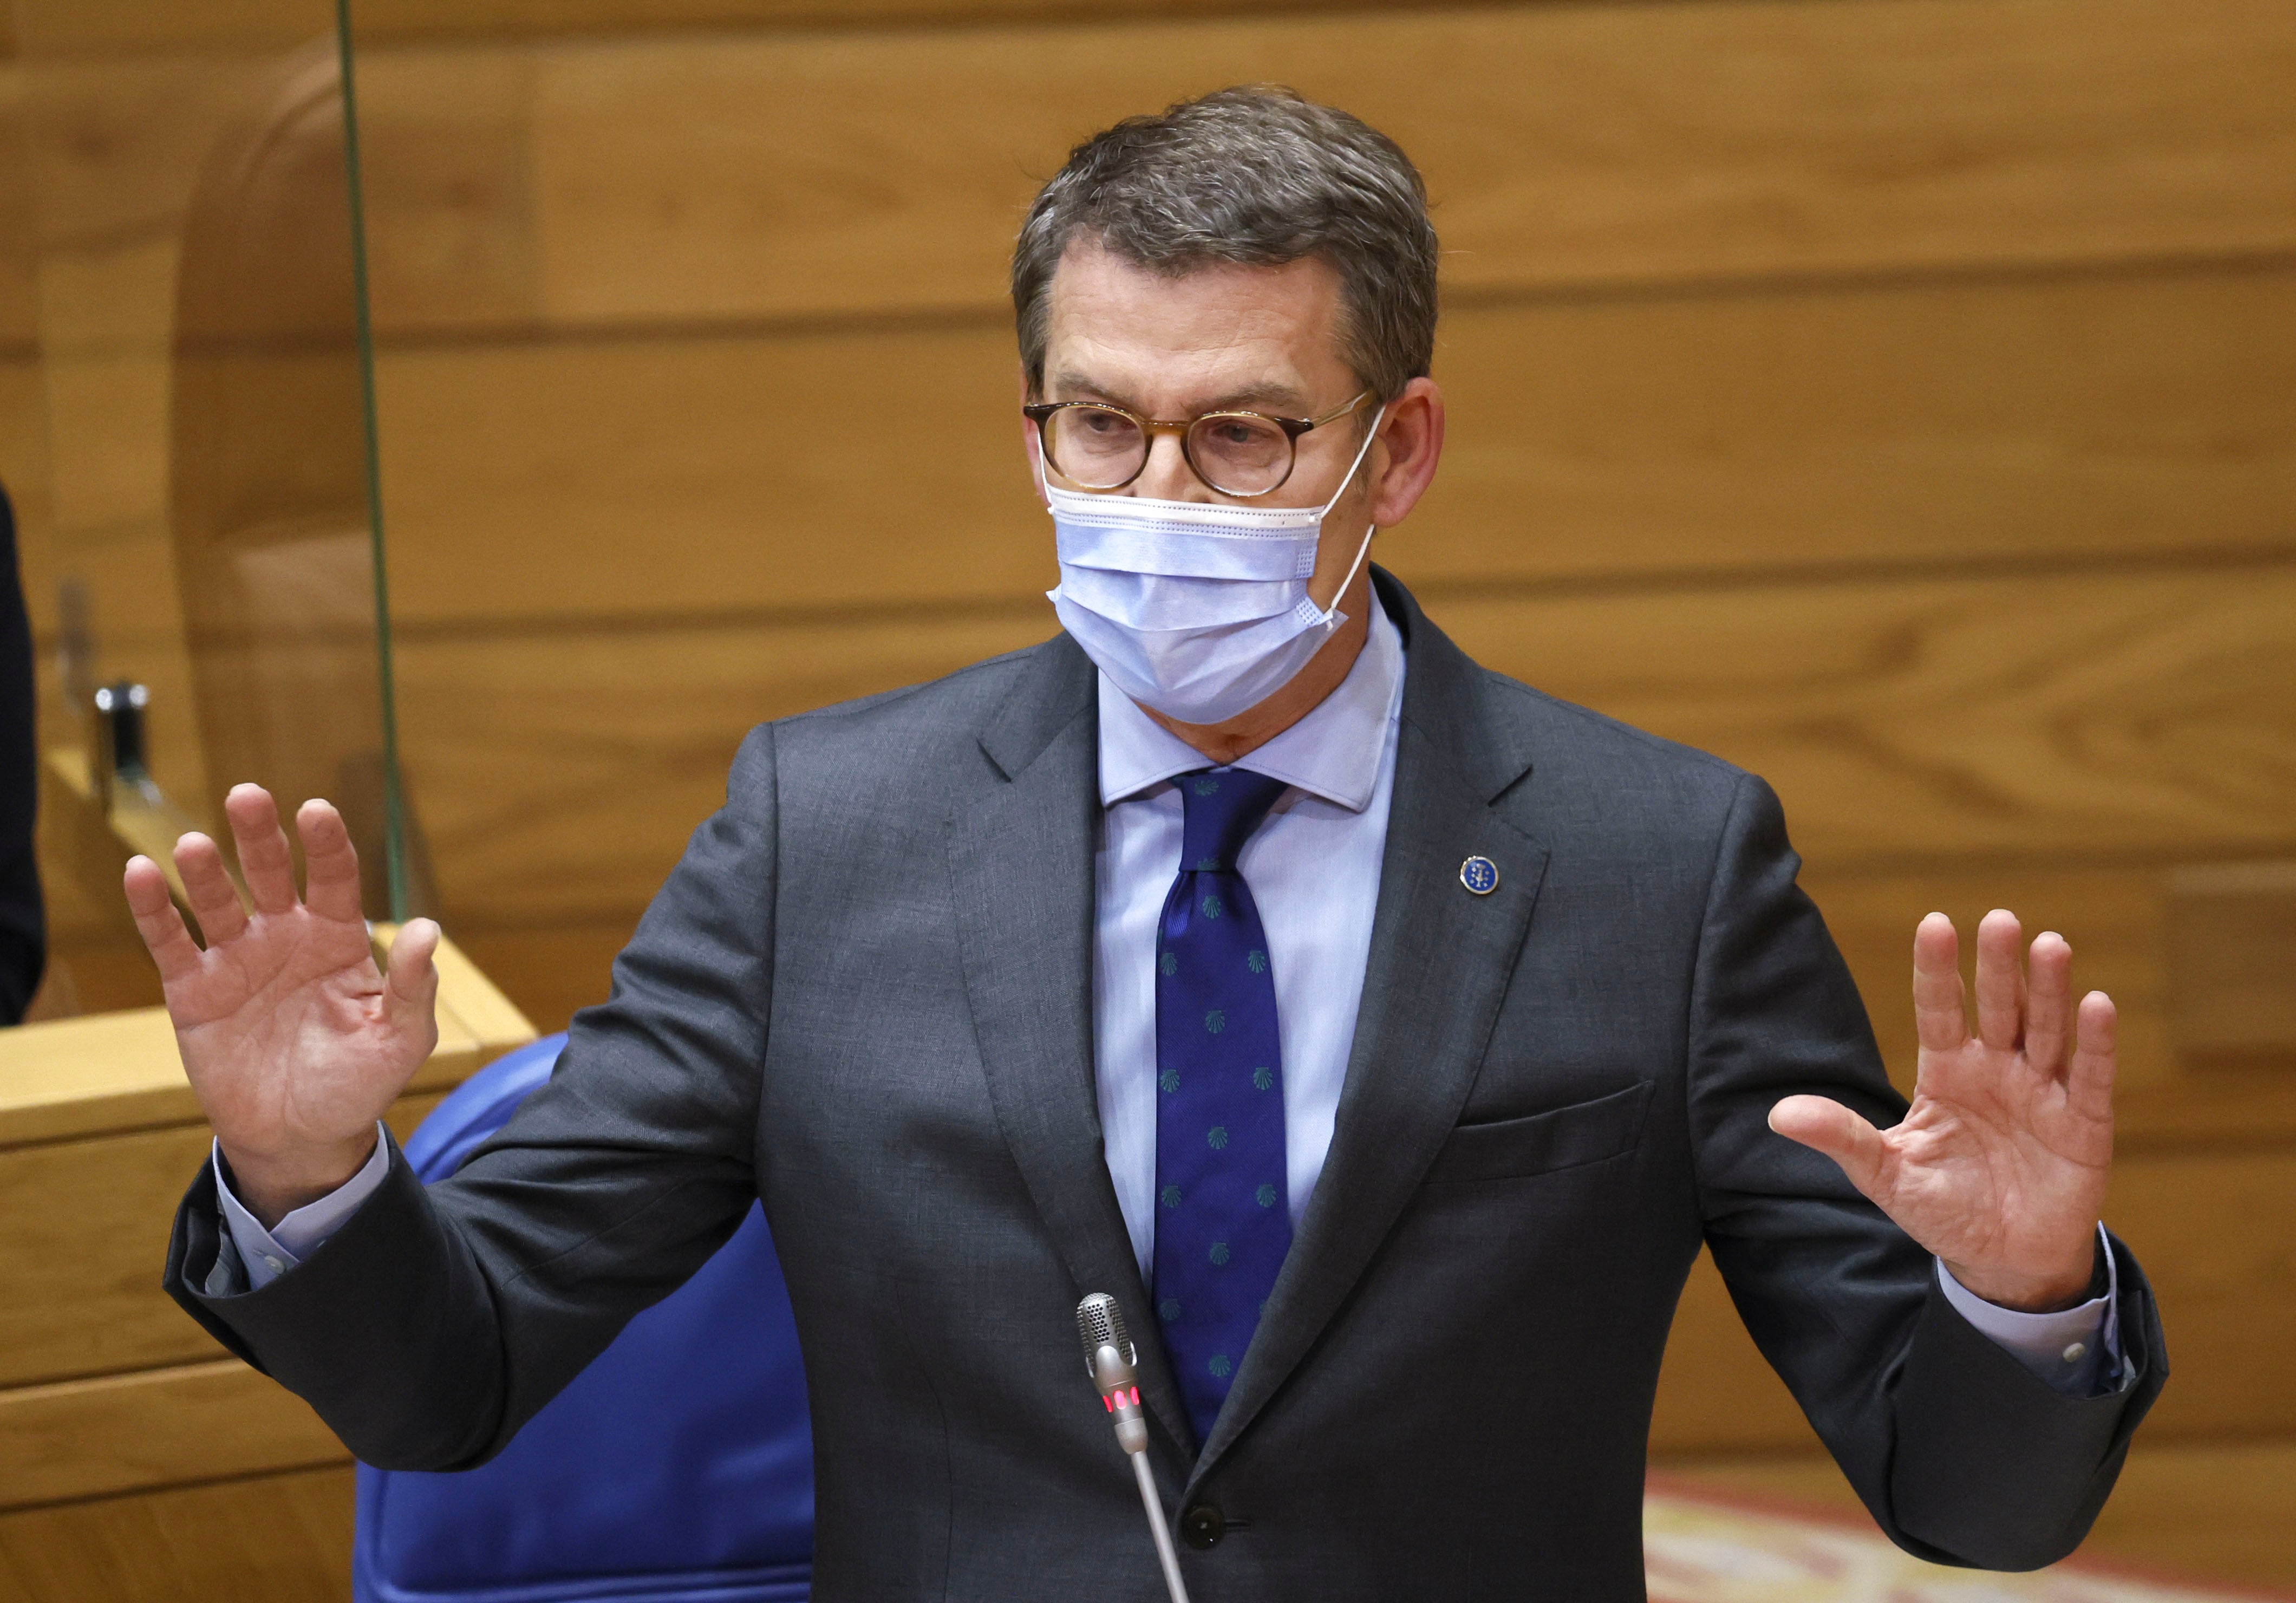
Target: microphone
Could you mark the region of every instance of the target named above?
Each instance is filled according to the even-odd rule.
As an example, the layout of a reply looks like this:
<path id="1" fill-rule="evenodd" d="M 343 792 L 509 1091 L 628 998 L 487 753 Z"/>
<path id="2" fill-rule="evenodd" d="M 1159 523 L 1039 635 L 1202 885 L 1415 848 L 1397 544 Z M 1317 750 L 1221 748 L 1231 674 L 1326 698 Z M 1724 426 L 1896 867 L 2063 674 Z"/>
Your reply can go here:
<path id="1" fill-rule="evenodd" d="M 1136 1383 L 1136 1351 L 1128 1338 L 1121 1309 L 1113 1295 L 1093 1292 L 1078 1303 L 1077 1318 L 1087 1369 L 1114 1424 L 1119 1444 L 1131 1460 L 1171 1603 L 1189 1603 L 1165 1516 L 1146 1456 L 1148 1434 Z"/>

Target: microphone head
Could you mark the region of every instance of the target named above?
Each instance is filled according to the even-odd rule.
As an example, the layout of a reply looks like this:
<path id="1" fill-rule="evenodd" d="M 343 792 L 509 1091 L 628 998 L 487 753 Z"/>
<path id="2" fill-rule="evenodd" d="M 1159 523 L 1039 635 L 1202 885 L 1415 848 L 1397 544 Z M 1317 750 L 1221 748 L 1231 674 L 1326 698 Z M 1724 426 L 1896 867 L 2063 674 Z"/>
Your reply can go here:
<path id="1" fill-rule="evenodd" d="M 1095 1360 L 1101 1346 L 1113 1346 L 1128 1365 L 1136 1362 L 1136 1354 L 1129 1340 L 1120 1306 L 1111 1295 L 1095 1292 L 1086 1296 L 1078 1306 L 1077 1318 L 1088 1373 L 1097 1378 Z"/>

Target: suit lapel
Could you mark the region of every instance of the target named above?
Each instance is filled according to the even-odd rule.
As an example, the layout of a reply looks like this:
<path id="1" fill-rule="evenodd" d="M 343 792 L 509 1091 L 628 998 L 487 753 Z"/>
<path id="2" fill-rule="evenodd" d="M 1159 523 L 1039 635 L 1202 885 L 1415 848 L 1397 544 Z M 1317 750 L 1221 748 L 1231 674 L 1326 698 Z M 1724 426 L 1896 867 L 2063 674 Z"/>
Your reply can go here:
<path id="1" fill-rule="evenodd" d="M 1546 864 L 1546 847 L 1507 821 L 1491 804 L 1529 769 L 1529 753 L 1514 750 L 1504 728 L 1485 716 L 1482 673 L 1423 617 L 1399 586 L 1378 575 L 1404 615 L 1409 645 L 1404 708 L 1374 932 L 1353 1045 L 1326 1163 L 1232 1391 L 1193 1474 L 1199 1481 L 1297 1368 L 1355 1286 L 1456 1123 L 1478 1071 L 1530 917 Z M 1490 858 L 1500 872 L 1496 890 L 1479 897 L 1461 884 L 1461 866 L 1471 854 Z"/>
<path id="2" fill-rule="evenodd" d="M 1003 777 L 952 819 L 950 844 L 955 908 L 968 995 L 994 1111 L 1033 1200 L 1080 1292 L 1106 1290 L 1119 1298 L 1136 1336 L 1143 1402 L 1185 1455 L 1193 1437 L 1163 1353 L 1103 1152 L 1095 1080 L 1091 999 L 1095 843 L 1099 821 L 1095 675 L 1089 663 L 1065 635 L 1046 645 L 981 736 L 982 748 Z"/>

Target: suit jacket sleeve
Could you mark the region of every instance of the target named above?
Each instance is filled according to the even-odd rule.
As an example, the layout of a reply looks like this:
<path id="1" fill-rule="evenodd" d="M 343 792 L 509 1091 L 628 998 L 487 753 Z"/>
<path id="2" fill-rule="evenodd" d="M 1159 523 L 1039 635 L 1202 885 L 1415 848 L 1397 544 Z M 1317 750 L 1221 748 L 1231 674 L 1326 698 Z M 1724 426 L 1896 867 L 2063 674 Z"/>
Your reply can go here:
<path id="1" fill-rule="evenodd" d="M 452 1180 L 425 1189 L 395 1150 L 383 1185 L 299 1268 L 250 1292 L 217 1213 L 211 1167 L 204 1164 L 177 1214 L 164 1282 L 170 1294 L 231 1350 L 304 1397 L 360 1459 L 384 1468 L 458 1469 L 483 1461 L 603 1349 L 633 1315 L 672 1292 L 733 1234 L 758 1194 L 752 1165 L 772 974 L 775 826 L 773 736 L 769 727 L 752 733 L 735 762 L 726 806 L 701 826 L 615 966 L 611 1000 L 578 1015 L 554 1077 Z"/>
<path id="2" fill-rule="evenodd" d="M 1802 1091 L 1832 1097 L 1885 1128 L 1901 1119 L 1906 1106 L 1887 1082 L 1860 999 L 1816 909 L 1794 883 L 1798 867 L 1775 794 L 1759 778 L 1742 777 L 1719 843 L 1693 977 L 1687 1097 L 1706 1239 L 1751 1336 L 1785 1381 L 1882 1528 L 1904 1549 L 1931 1561 L 2002 1569 L 2037 1568 L 2077 1547 L 2112 1485 L 2132 1433 L 2167 1377 L 2158 1317 L 2141 1270 L 2116 1240 L 2124 1366 L 2118 1390 L 2090 1399 L 2061 1394 L 1955 1312 L 1939 1288 L 1931 1258 L 1853 1188 L 1833 1162 L 1769 1130 L 1766 1115 L 1780 1097 Z"/>

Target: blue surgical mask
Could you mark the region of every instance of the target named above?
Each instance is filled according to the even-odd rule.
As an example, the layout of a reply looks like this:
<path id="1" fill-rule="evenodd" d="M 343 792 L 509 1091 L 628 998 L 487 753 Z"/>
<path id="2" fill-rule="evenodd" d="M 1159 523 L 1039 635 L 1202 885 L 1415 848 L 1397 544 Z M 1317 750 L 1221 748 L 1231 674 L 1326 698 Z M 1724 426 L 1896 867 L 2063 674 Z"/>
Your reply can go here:
<path id="1" fill-rule="evenodd" d="M 1043 486 L 1055 525 L 1061 583 L 1048 595 L 1063 626 L 1101 670 L 1129 698 L 1184 723 L 1213 725 L 1235 716 L 1274 694 L 1300 671 L 1347 617 L 1336 607 L 1365 557 L 1374 529 L 1369 526 L 1330 610 L 1320 608 L 1307 596 L 1324 518 L 1352 481 L 1384 415 L 1382 406 L 1340 487 L 1322 507 L 1282 507 L 1171 501 Z"/>

